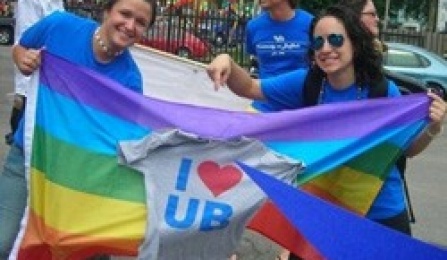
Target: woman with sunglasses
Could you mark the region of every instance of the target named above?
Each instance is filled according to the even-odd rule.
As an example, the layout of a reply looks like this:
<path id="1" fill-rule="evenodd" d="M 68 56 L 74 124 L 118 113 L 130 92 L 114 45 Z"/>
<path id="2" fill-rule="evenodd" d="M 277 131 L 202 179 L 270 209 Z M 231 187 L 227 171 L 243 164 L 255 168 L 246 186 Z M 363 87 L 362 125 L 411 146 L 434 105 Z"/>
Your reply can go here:
<path id="1" fill-rule="evenodd" d="M 155 20 L 157 5 L 155 0 L 108 0 L 103 3 L 103 17 L 101 24 L 90 19 L 82 18 L 67 12 L 54 12 L 39 21 L 24 31 L 18 43 L 12 49 L 14 62 L 23 75 L 31 75 L 40 66 L 42 49 L 76 64 L 93 70 L 119 83 L 125 87 L 136 92 L 142 93 L 142 76 L 128 48 L 140 39 L 148 28 Z M 20 222 L 26 206 L 27 190 L 24 151 L 24 129 L 22 119 L 4 164 L 2 175 L 0 173 L 0 259 L 7 259 L 20 228 Z M 53 107 L 47 109 L 58 109 Z"/>
<path id="2" fill-rule="evenodd" d="M 380 19 L 375 6 L 374 2 L 371 0 L 341 0 L 338 4 L 348 7 L 352 10 L 359 16 L 359 20 L 364 27 L 374 36 L 374 42 L 377 49 L 381 51 L 385 51 L 386 47 L 384 44 L 379 38 L 380 29 L 379 28 Z"/>
<path id="3" fill-rule="evenodd" d="M 381 55 L 373 43 L 374 37 L 359 21 L 359 17 L 351 10 L 341 5 L 334 5 L 316 19 L 311 32 L 312 38 L 310 57 L 314 61 L 313 66 L 310 70 L 301 69 L 271 78 L 258 80 L 250 78 L 249 74 L 226 54 L 219 55 L 210 63 L 207 69 L 209 76 L 214 82 L 216 89 L 226 84 L 237 95 L 252 99 L 267 100 L 276 111 L 301 108 L 305 106 L 303 94 L 303 90 L 306 78 L 310 71 L 320 73 L 323 79 L 317 103 L 322 104 L 359 100 L 368 98 L 369 87 L 373 86 L 372 82 L 383 78 Z M 394 166 L 366 217 L 383 224 L 405 211 L 405 203 L 401 180 L 397 170 Z M 429 113 L 431 121 L 426 130 L 420 134 L 406 152 L 407 156 L 413 156 L 424 150 L 429 144 L 442 130 L 442 125 L 446 112 L 446 103 L 438 96 L 432 93 L 427 93 L 432 100 Z M 401 95 L 397 87 L 393 82 L 388 81 L 388 97 L 393 98 Z"/>

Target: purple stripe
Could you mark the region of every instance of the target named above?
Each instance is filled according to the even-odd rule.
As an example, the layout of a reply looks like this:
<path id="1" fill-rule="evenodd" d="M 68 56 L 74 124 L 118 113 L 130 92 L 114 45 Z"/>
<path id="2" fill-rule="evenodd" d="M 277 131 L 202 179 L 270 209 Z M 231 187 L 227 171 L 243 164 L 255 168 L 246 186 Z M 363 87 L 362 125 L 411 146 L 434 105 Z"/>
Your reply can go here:
<path id="1" fill-rule="evenodd" d="M 365 135 L 384 126 L 397 127 L 427 118 L 429 100 L 427 96 L 423 94 L 407 96 L 402 98 L 365 100 L 357 102 L 349 102 L 342 106 L 338 104 L 332 104 L 278 113 L 260 114 L 227 111 L 168 102 L 146 97 L 129 90 L 115 82 L 87 69 L 74 65 L 45 52 L 43 67 L 41 71 L 41 83 L 57 92 L 102 111 L 152 129 L 169 128 L 175 127 L 210 138 L 223 139 L 238 137 L 242 135 L 257 138 L 264 141 L 313 140 L 318 136 L 318 140 L 353 138 Z"/>

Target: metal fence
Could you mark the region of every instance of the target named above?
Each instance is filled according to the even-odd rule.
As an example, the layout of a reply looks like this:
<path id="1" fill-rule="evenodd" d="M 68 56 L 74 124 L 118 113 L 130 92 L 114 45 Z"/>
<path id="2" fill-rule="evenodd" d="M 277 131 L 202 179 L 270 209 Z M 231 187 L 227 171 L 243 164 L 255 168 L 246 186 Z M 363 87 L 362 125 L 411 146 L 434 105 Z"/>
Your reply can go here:
<path id="1" fill-rule="evenodd" d="M 207 63 L 211 61 L 213 57 L 219 53 L 229 53 L 234 59 L 239 64 L 244 67 L 249 67 L 250 63 L 249 58 L 244 49 L 245 29 L 245 25 L 251 17 L 251 13 L 243 10 L 235 10 L 229 6 L 225 8 L 218 9 L 212 8 L 205 10 L 189 6 L 176 7 L 170 6 L 159 7 L 156 25 L 148 31 L 142 43 L 149 46 L 197 61 Z M 381 38 L 386 41 L 405 43 L 419 46 L 444 56 L 447 52 L 447 34 L 405 31 L 401 30 L 387 30 L 382 32 Z M 75 1 L 66 1 L 66 9 L 77 14 L 98 20 L 101 18 L 100 5 L 96 4 L 101 0 L 93 1 L 93 0 L 81 2 Z"/>

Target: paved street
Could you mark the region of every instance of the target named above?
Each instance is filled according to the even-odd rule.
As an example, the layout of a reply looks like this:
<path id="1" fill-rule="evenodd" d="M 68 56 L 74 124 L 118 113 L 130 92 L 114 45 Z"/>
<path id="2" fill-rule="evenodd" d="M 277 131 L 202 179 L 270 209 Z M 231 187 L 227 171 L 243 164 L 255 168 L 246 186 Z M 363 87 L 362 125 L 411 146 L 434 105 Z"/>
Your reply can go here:
<path id="1" fill-rule="evenodd" d="M 439 136 L 431 146 L 419 156 L 409 160 L 409 167 L 407 173 L 407 178 L 410 190 L 411 199 L 416 217 L 416 224 L 413 225 L 413 232 L 415 237 L 425 241 L 435 243 L 447 247 L 447 151 L 447 132 L 444 132 L 442 136 Z M 4 143 L 3 137 L 9 130 L 9 118 L 11 107 L 11 102 L 7 94 L 13 92 L 13 64 L 10 57 L 10 48 L 0 46 L 0 132 L 1 136 L 0 149 L 0 157 L 2 162 L 8 148 Z M 447 130 L 447 122 L 445 126 Z"/>

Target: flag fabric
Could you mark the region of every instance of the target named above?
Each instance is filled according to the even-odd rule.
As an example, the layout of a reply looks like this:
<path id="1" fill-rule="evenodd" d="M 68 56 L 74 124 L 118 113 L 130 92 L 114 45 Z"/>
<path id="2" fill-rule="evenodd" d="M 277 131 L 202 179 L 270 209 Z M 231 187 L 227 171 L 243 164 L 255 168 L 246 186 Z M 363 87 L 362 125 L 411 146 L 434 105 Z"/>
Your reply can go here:
<path id="1" fill-rule="evenodd" d="M 95 73 L 44 52 L 37 95 L 33 132 L 28 133 L 33 136 L 29 159 L 30 166 L 29 175 L 30 197 L 18 254 L 18 259 L 81 259 L 100 253 L 119 255 L 136 255 L 145 235 L 147 210 L 151 210 L 151 205 L 146 206 L 146 197 L 143 176 L 135 170 L 118 164 L 117 148 L 119 142 L 127 140 L 138 140 L 161 129 L 179 129 L 211 140 L 231 140 L 242 136 L 258 140 L 274 152 L 295 160 L 304 161 L 306 168 L 300 181 L 305 182 L 312 180 L 334 169 L 339 169 L 341 176 L 353 176 L 366 181 L 360 186 L 367 194 L 355 194 L 365 202 L 361 205 L 347 204 L 363 210 L 374 198 L 392 161 L 379 165 L 386 169 L 378 170 L 377 165 L 368 163 L 368 152 L 378 156 L 374 163 L 382 160 L 384 152 L 387 158 L 396 158 L 422 128 L 426 125 L 429 100 L 424 94 L 392 99 L 380 99 L 351 102 L 344 105 L 326 105 L 299 110 L 268 114 L 258 114 L 230 111 L 168 102 L 147 97 L 131 92 L 118 84 Z"/>
<path id="2" fill-rule="evenodd" d="M 236 96 L 227 88 L 222 88 L 218 91 L 214 91 L 214 86 L 207 73 L 205 64 L 197 62 L 154 49 L 143 46 L 136 46 L 131 48 L 131 52 L 143 76 L 143 89 L 144 95 L 177 103 L 190 104 L 233 111 L 246 111 L 250 106 L 251 100 Z"/>
<path id="3" fill-rule="evenodd" d="M 369 220 L 362 218 L 357 214 L 336 206 L 324 200 L 318 199 L 301 190 L 279 181 L 258 170 L 239 161 L 238 165 L 258 184 L 292 224 L 295 229 L 299 229 L 307 239 L 315 246 L 325 259 L 337 260 L 354 259 L 374 260 L 379 259 L 427 259 L 436 260 L 447 259 L 447 251 L 435 246 L 415 239 L 400 232 L 391 229 Z M 295 207 L 290 207 L 291 203 Z"/>
<path id="4" fill-rule="evenodd" d="M 139 258 L 147 260 L 196 259 L 228 259 L 235 252 L 248 221 L 265 200 L 265 195 L 234 163 L 237 159 L 256 168 L 267 170 L 278 179 L 291 184 L 302 167 L 301 163 L 293 161 L 274 153 L 259 141 L 242 137 L 234 140 L 210 140 L 177 130 L 167 130 L 153 133 L 141 140 L 121 142 L 119 155 L 122 163 L 137 170 L 145 175 L 147 205 L 152 206 L 148 213 L 148 225 L 144 241 L 140 249 Z"/>

